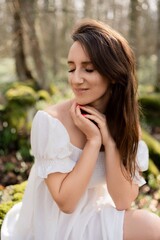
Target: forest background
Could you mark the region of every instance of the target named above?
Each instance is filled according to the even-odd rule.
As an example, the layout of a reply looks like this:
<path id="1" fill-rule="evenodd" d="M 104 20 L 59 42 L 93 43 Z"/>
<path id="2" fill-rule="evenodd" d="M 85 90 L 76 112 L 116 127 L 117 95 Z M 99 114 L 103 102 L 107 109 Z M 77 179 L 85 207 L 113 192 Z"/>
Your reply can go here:
<path id="1" fill-rule="evenodd" d="M 149 148 L 150 157 L 149 166 L 149 170 L 143 174 L 148 183 L 140 189 L 140 195 L 133 204 L 132 208 L 146 208 L 153 212 L 160 215 L 160 101 L 160 0 L 59 0 L 0 0 L 0 225 L 6 213 L 15 203 L 21 200 L 26 184 L 27 178 L 34 160 L 30 148 L 30 130 L 33 117 L 36 111 L 43 108 L 48 105 L 56 103 L 70 97 L 72 94 L 68 86 L 67 79 L 67 55 L 71 40 L 70 36 L 72 28 L 75 22 L 84 17 L 97 19 L 103 21 L 121 33 L 128 41 L 132 47 L 137 60 L 137 75 L 139 83 L 138 94 L 139 92 L 139 100 L 143 114 L 141 114 L 142 136 Z"/>

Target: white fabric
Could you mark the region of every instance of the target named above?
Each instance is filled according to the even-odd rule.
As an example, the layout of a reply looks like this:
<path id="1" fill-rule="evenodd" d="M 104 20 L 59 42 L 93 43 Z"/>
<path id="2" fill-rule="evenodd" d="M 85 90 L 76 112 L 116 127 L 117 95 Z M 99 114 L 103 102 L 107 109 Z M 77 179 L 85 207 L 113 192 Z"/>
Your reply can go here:
<path id="1" fill-rule="evenodd" d="M 115 209 L 113 202 L 107 190 L 105 182 L 105 164 L 104 153 L 100 151 L 96 166 L 88 186 L 84 194 L 80 200 L 77 209 L 71 214 L 66 214 L 60 211 L 54 200 L 52 198 L 44 181 L 48 174 L 54 172 L 61 172 L 66 173 L 72 171 L 81 154 L 82 150 L 72 145 L 67 131 L 61 122 L 43 111 L 38 111 L 33 121 L 31 133 L 31 141 L 32 151 L 35 158 L 35 162 L 30 173 L 27 186 L 22 203 L 15 205 L 7 214 L 3 223 L 1 231 L 1 240 L 123 240 L 123 225 L 124 211 L 119 211 Z M 137 162 L 139 170 L 143 171 L 147 169 L 148 165 L 148 150 L 146 145 L 142 140 L 139 143 L 137 158 Z M 137 169 L 134 181 L 141 186 L 146 182 L 144 180 L 139 174 Z"/>

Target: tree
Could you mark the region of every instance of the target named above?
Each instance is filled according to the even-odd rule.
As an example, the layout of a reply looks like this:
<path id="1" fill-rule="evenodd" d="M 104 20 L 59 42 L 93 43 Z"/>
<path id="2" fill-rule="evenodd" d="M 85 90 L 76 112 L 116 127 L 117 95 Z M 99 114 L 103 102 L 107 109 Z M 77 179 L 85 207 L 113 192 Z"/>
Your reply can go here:
<path id="1" fill-rule="evenodd" d="M 54 75 L 55 77 L 59 71 L 59 67 L 60 63 L 59 64 L 60 59 L 59 54 L 60 56 L 60 49 L 59 45 L 61 40 L 59 26 L 61 23 L 58 18 L 58 12 L 56 2 L 56 0 L 52 0 L 52 3 L 48 0 L 43 0 L 43 3 L 42 0 L 40 5 L 40 2 L 37 8 L 37 12 L 39 13 L 37 19 L 37 24 L 39 31 L 39 40 L 43 54 L 43 58 L 46 64 L 49 78 L 51 82 Z"/>
<path id="2" fill-rule="evenodd" d="M 60 49 L 61 47 L 61 55 L 62 57 L 66 57 L 67 55 L 69 46 L 70 38 L 69 31 L 70 33 L 72 26 L 73 28 L 73 22 L 75 22 L 74 9 L 74 1 L 72 0 L 61 0 L 62 8 L 62 10 L 61 19 L 63 23 L 61 29 L 60 28 L 61 36 L 61 40 L 62 38 Z"/>
<path id="3" fill-rule="evenodd" d="M 138 59 L 139 54 L 138 49 L 138 41 L 139 25 L 139 1 L 137 0 L 130 0 L 130 7 L 129 18 L 130 22 L 129 35 L 129 40 L 132 47 L 134 51 L 136 58 L 137 61 Z"/>
<path id="4" fill-rule="evenodd" d="M 39 42 L 36 31 L 35 24 L 35 20 L 36 4 L 36 0 L 29 1 L 27 0 L 18 0 L 21 8 L 23 20 L 23 26 L 25 29 L 26 30 L 29 42 L 30 50 L 30 54 L 32 57 L 35 69 L 36 75 L 36 81 L 39 87 L 47 89 L 48 88 L 47 77 L 45 72 L 44 63 L 42 58 L 41 51 L 39 44 Z"/>
<path id="5" fill-rule="evenodd" d="M 92 18 L 93 16 L 93 10 L 92 12 L 93 8 L 93 1 L 91 0 L 84 0 L 84 17 Z"/>
<path id="6" fill-rule="evenodd" d="M 39 88 L 43 88 L 47 89 L 48 87 L 48 83 L 46 77 L 43 60 L 42 59 L 41 52 L 35 26 L 36 0 L 29 1 L 25 0 L 13 0 L 14 1 L 8 3 L 12 4 L 12 6 L 11 10 L 13 11 L 14 25 L 13 29 L 14 33 L 14 52 L 16 67 L 17 74 L 20 80 L 23 81 L 30 79 L 34 80 Z M 29 55 L 31 58 L 33 63 L 34 69 L 34 78 L 33 75 L 33 69 L 31 74 L 31 72 L 28 68 L 27 63 L 27 59 Z M 27 42 L 29 47 L 28 55 L 25 53 L 26 45 Z"/>
<path id="7" fill-rule="evenodd" d="M 34 79 L 27 65 L 26 60 L 24 46 L 24 42 L 22 22 L 20 11 L 20 6 L 18 1 L 14 2 L 13 3 L 13 16 L 14 20 L 13 25 L 13 46 L 14 50 L 15 64 L 17 75 L 20 81 L 25 81 L 29 79 Z"/>

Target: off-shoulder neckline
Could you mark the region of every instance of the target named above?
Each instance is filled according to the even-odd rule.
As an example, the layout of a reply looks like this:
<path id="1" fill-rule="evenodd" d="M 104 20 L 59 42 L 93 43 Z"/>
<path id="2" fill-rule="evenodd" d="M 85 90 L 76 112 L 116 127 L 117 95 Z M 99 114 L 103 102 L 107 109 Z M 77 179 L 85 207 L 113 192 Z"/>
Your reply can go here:
<path id="1" fill-rule="evenodd" d="M 64 125 L 58 118 L 54 117 L 50 114 L 44 110 L 38 110 L 37 114 L 39 112 L 40 112 L 44 114 L 53 120 L 56 120 L 61 126 L 61 128 L 62 126 L 65 131 L 69 139 L 69 142 L 72 147 L 80 151 L 82 151 L 84 150 L 76 146 L 72 143 L 71 142 L 69 134 L 65 126 Z M 100 154 L 105 152 L 102 151 L 99 152 Z"/>

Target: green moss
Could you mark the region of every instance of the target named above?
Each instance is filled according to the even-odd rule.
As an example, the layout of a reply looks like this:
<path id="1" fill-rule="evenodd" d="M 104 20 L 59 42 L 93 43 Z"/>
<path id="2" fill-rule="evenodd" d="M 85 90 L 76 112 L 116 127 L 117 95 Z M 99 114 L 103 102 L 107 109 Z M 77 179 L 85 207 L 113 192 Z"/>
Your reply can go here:
<path id="1" fill-rule="evenodd" d="M 160 168 L 160 143 L 154 138 L 144 130 L 142 130 L 142 137 L 143 139 L 146 143 L 149 149 L 149 153 L 150 157 L 154 162 L 155 164 L 158 168 L 159 170 Z"/>
<path id="2" fill-rule="evenodd" d="M 36 97 L 36 93 L 31 87 L 23 85 L 19 85 L 15 87 L 13 87 L 6 92 L 5 96 L 8 101 L 15 101 L 20 103 L 21 104 L 31 104 L 35 103 L 35 102 L 37 98 Z"/>
<path id="3" fill-rule="evenodd" d="M 4 218 L 5 215 L 14 204 L 13 202 L 9 201 L 9 202 L 1 204 L 0 205 L 0 217 L 1 219 Z"/>
<path id="4" fill-rule="evenodd" d="M 160 113 L 160 94 L 158 93 L 153 93 L 155 94 L 150 94 L 142 96 L 141 96 L 139 100 L 143 108 L 148 109 L 146 110 L 152 111 L 156 110 L 159 111 L 159 115 Z"/>
<path id="5" fill-rule="evenodd" d="M 23 197 L 23 193 L 15 193 L 13 196 L 12 201 L 17 202 L 21 201 Z"/>
<path id="6" fill-rule="evenodd" d="M 149 162 L 149 172 L 155 175 L 156 176 L 160 175 L 160 172 L 157 167 L 154 163 L 152 159 L 150 159 Z"/>
<path id="7" fill-rule="evenodd" d="M 20 184 L 13 185 L 13 189 L 14 193 L 23 193 L 26 187 L 27 183 L 27 181 L 24 182 Z"/>
<path id="8" fill-rule="evenodd" d="M 160 143 L 154 138 L 144 130 L 142 130 L 142 137 L 143 139 L 147 144 L 149 148 L 149 150 L 151 150 L 157 154 L 160 155 Z"/>
<path id="9" fill-rule="evenodd" d="M 6 214 L 11 208 L 15 203 L 11 201 L 8 202 L 0 204 L 0 228 L 1 228 L 4 218 Z"/>
<path id="10" fill-rule="evenodd" d="M 143 115 L 143 119 L 147 124 L 148 125 L 152 127 L 156 126 L 160 126 L 160 93 L 151 93 L 153 94 L 144 95 L 139 98 L 139 101 L 142 108 Z"/>
<path id="11" fill-rule="evenodd" d="M 51 84 L 50 87 L 50 89 L 49 89 L 52 95 L 54 95 L 58 93 L 59 91 L 57 87 L 56 88 L 55 84 Z"/>
<path id="12" fill-rule="evenodd" d="M 153 190 L 157 190 L 159 189 L 160 180 L 160 176 L 159 174 L 156 178 L 153 174 L 149 174 L 148 177 L 148 184 L 152 190 L 153 192 Z M 157 195 L 156 197 L 157 197 L 158 200 L 158 191 L 157 192 L 156 196 Z M 159 199 L 160 201 L 160 197 L 159 195 Z"/>
<path id="13" fill-rule="evenodd" d="M 51 97 L 47 91 L 43 90 L 39 90 L 37 93 L 39 101 L 40 100 L 44 100 L 48 102 L 51 101 Z"/>
<path id="14" fill-rule="evenodd" d="M 21 201 L 23 197 L 24 192 L 26 187 L 27 181 L 24 182 L 20 184 L 18 184 L 6 187 L 5 189 L 1 191 L 2 195 L 2 197 L 0 207 L 0 227 L 1 227 L 3 220 L 6 214 L 11 208 L 13 206 L 17 203 Z"/>

